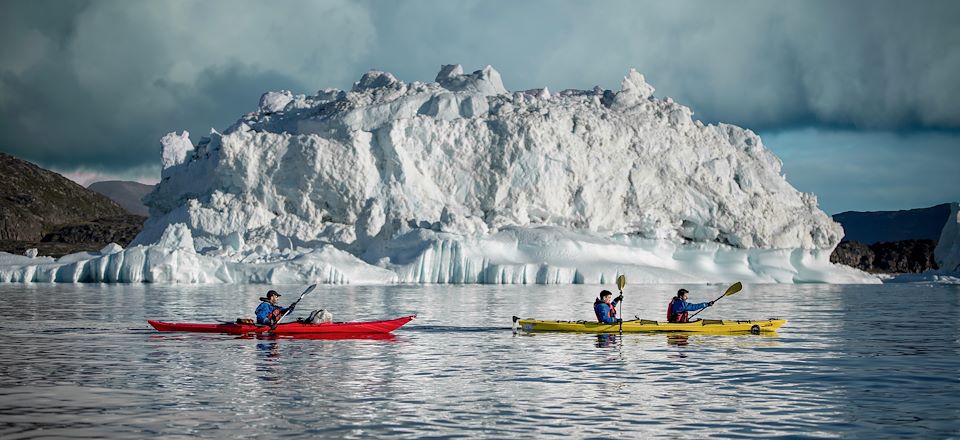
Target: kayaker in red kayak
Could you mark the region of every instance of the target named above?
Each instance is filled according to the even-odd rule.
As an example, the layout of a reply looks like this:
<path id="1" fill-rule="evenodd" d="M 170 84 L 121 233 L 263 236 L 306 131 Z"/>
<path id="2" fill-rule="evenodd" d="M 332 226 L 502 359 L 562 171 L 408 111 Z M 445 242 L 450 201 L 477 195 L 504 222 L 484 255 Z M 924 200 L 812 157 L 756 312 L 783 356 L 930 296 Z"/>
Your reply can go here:
<path id="1" fill-rule="evenodd" d="M 607 290 L 603 290 L 595 301 L 594 306 L 594 311 L 599 322 L 604 323 L 616 323 L 619 321 L 616 317 L 616 306 L 623 298 L 622 294 L 613 300 L 612 293 Z"/>
<path id="2" fill-rule="evenodd" d="M 264 325 L 273 325 L 287 310 L 287 308 L 283 308 L 278 305 L 279 297 L 282 295 L 273 290 L 269 290 L 266 297 L 260 297 L 261 303 L 257 308 L 255 312 L 257 324 Z"/>
<path id="3" fill-rule="evenodd" d="M 679 289 L 677 295 L 673 298 L 668 306 L 667 315 L 668 322 L 675 323 L 682 323 L 689 322 L 688 313 L 690 311 L 696 311 L 713 305 L 713 301 L 701 303 L 687 303 L 688 293 L 687 289 Z"/>

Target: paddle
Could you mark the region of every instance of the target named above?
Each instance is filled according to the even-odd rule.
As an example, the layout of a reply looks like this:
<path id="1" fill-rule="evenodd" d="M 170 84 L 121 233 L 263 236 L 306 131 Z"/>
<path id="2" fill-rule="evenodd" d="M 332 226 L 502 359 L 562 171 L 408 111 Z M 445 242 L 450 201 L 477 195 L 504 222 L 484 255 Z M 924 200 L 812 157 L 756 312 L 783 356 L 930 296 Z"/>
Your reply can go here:
<path id="1" fill-rule="evenodd" d="M 712 302 L 716 302 L 724 297 L 732 295 L 742 290 L 742 283 L 739 281 L 729 287 L 724 293 L 724 294 L 719 297 Z M 704 310 L 708 307 L 706 307 L 698 311 L 689 317 L 691 319 Z"/>
<path id="2" fill-rule="evenodd" d="M 623 294 L 622 290 L 626 283 L 625 275 L 622 274 L 617 277 L 617 285 L 620 292 L 621 298 Z M 623 300 L 622 299 L 619 301 L 620 311 L 620 316 L 619 329 L 620 334 L 622 337 L 622 324 L 623 320 L 622 313 L 622 304 Z"/>
<path id="3" fill-rule="evenodd" d="M 315 289 L 317 285 L 313 284 L 308 287 L 299 297 L 295 302 L 291 304 L 281 316 L 271 325 L 270 329 L 272 332 L 285 316 L 294 310 L 295 306 L 309 293 Z"/>

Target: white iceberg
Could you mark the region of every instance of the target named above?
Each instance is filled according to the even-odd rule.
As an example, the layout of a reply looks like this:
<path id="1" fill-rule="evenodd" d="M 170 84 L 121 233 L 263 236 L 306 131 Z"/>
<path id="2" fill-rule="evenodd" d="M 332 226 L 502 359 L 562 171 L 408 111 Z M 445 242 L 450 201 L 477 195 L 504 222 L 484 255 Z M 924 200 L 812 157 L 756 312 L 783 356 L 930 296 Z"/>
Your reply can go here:
<path id="1" fill-rule="evenodd" d="M 879 283 L 875 276 L 829 263 L 829 255 L 842 236 L 842 228 L 818 208 L 815 195 L 798 192 L 782 177 L 781 163 L 752 131 L 726 124 L 706 125 L 692 119 L 692 111 L 668 98 L 658 100 L 642 75 L 631 69 L 618 90 L 509 92 L 492 66 L 466 75 L 459 65 L 443 66 L 434 83 L 404 83 L 387 72 L 369 71 L 348 91 L 325 89 L 310 97 L 285 91 L 264 93 L 258 108 L 222 132 L 213 131 L 193 146 L 187 135 L 168 134 L 162 141 L 162 181 L 145 200 L 152 214 L 130 248 L 63 262 L 48 259 L 18 260 L 0 256 L 0 281 L 440 283 L 607 283 L 623 272 L 633 282 L 802 282 Z"/>

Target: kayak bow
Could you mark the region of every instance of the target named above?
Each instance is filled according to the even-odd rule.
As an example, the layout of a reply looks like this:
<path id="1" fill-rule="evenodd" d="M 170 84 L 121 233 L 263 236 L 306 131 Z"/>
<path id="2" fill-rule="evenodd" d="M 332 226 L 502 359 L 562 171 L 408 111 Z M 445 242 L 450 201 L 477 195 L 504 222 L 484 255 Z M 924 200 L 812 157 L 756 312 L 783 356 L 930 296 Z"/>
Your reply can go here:
<path id="1" fill-rule="evenodd" d="M 414 319 L 417 315 L 413 315 L 389 320 L 346 322 L 334 322 L 314 324 L 295 322 L 277 324 L 274 330 L 268 325 L 225 323 L 217 324 L 191 323 L 174 323 L 151 320 L 146 321 L 155 329 L 162 332 L 193 332 L 239 334 L 262 334 L 266 333 L 280 335 L 326 334 L 335 333 L 388 333 L 399 328 Z"/>

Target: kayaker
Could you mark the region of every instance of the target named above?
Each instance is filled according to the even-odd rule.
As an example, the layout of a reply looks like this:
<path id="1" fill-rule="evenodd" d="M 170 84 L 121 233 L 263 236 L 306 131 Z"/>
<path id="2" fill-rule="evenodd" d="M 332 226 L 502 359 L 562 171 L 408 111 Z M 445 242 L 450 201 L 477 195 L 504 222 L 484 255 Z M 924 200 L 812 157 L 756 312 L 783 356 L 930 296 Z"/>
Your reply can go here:
<path id="1" fill-rule="evenodd" d="M 616 316 L 616 306 L 623 298 L 622 294 L 614 299 L 611 292 L 607 290 L 603 290 L 595 301 L 594 306 L 594 310 L 599 323 L 616 323 L 620 321 Z"/>
<path id="2" fill-rule="evenodd" d="M 689 322 L 688 312 L 702 309 L 713 305 L 713 301 L 701 303 L 687 303 L 688 294 L 688 290 L 680 288 L 678 291 L 677 295 L 673 298 L 668 306 L 667 315 L 668 322 L 675 323 L 682 323 Z"/>
<path id="3" fill-rule="evenodd" d="M 280 294 L 273 290 L 269 290 L 266 297 L 260 297 L 261 302 L 255 312 L 257 325 L 272 325 L 289 309 L 283 308 L 278 305 Z"/>

